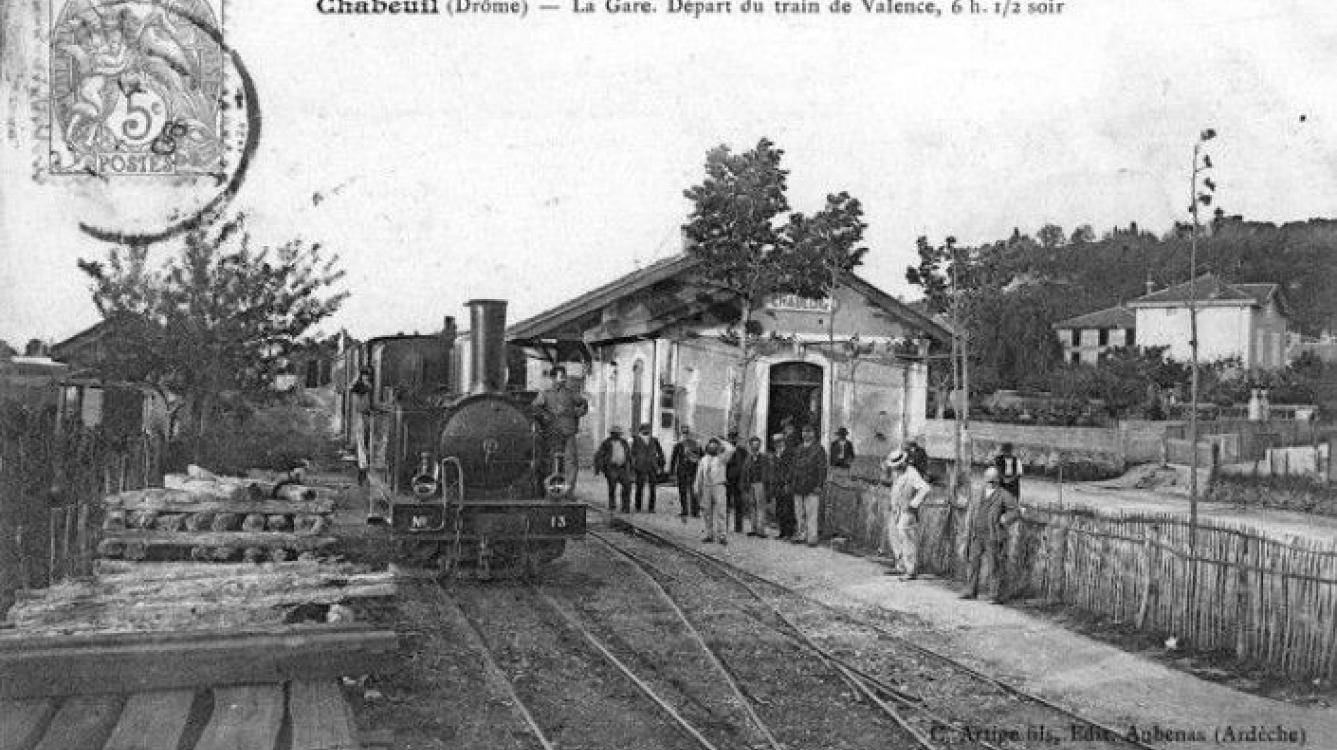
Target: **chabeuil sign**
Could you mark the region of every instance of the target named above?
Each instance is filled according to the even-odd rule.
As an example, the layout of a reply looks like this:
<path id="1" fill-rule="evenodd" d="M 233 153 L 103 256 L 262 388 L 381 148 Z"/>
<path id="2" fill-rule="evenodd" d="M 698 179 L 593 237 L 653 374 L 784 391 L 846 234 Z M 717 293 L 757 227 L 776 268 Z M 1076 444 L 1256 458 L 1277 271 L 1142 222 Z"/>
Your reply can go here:
<path id="1" fill-rule="evenodd" d="M 814 312 L 826 313 L 831 311 L 831 301 L 829 297 L 818 299 L 805 298 L 795 294 L 781 294 L 771 296 L 766 305 L 768 309 L 779 311 Z"/>

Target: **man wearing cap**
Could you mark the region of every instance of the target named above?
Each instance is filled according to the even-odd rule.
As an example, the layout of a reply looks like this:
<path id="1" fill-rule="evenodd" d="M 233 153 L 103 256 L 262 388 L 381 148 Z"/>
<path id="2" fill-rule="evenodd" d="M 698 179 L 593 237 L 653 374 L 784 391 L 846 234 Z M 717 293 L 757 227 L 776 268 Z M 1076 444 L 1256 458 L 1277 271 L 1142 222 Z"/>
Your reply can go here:
<path id="1" fill-rule="evenodd" d="M 641 512 L 643 491 L 647 484 L 649 485 L 648 511 L 654 514 L 656 503 L 657 479 L 665 464 L 665 456 L 659 441 L 651 434 L 652 430 L 650 423 L 642 423 L 637 435 L 631 442 L 631 465 L 635 479 L 634 507 L 636 512 Z"/>
<path id="2" fill-rule="evenodd" d="M 771 442 L 772 456 L 772 484 L 770 489 L 776 521 L 779 531 L 779 539 L 788 541 L 792 539 L 796 529 L 796 518 L 794 512 L 792 485 L 792 476 L 794 449 L 789 446 L 784 432 L 773 434 Z"/>
<path id="3" fill-rule="evenodd" d="M 773 482 L 774 468 L 774 455 L 764 452 L 761 438 L 753 436 L 748 441 L 749 451 L 743 466 L 743 481 L 745 501 L 750 507 L 751 529 L 748 536 L 767 538 L 766 527 L 767 506 Z"/>
<path id="4" fill-rule="evenodd" d="M 1001 476 L 996 467 L 990 467 L 984 473 L 985 487 L 973 500 L 967 500 L 967 588 L 961 599 L 972 599 L 978 596 L 982 563 L 988 559 L 994 592 L 991 600 L 996 603 L 1004 602 L 1008 592 L 1006 576 L 1006 549 L 1011 524 L 1019 518 L 1020 508 L 1016 498 L 1000 486 Z"/>
<path id="5" fill-rule="evenodd" d="M 854 447 L 848 437 L 848 430 L 844 427 L 840 427 L 836 432 L 836 439 L 830 444 L 829 457 L 831 467 L 849 469 L 855 456 Z"/>
<path id="6" fill-rule="evenodd" d="M 693 516 L 700 516 L 700 499 L 695 490 L 695 482 L 699 463 L 703 454 L 702 448 L 693 436 L 690 426 L 682 426 L 680 432 L 681 438 L 674 446 L 670 460 L 669 473 L 673 475 L 677 485 L 680 503 L 680 517 L 686 518 L 689 514 Z"/>
<path id="7" fill-rule="evenodd" d="M 632 477 L 631 462 L 631 448 L 623 437 L 623 430 L 619 425 L 610 428 L 610 435 L 600 445 L 594 456 L 593 462 L 595 474 L 604 474 L 607 482 L 609 511 L 616 510 L 615 498 L 616 490 L 621 487 L 621 512 L 630 513 L 630 497 Z"/>
<path id="8" fill-rule="evenodd" d="M 898 450 L 889 455 L 884 462 L 884 467 L 893 473 L 894 479 L 887 518 L 886 533 L 888 545 L 900 559 L 900 570 L 887 570 L 888 575 L 903 573 L 909 581 L 917 578 L 918 566 L 919 512 L 931 489 L 928 483 L 914 466 L 910 465 L 906 451 Z"/>
<path id="9" fill-rule="evenodd" d="M 553 368 L 551 374 L 553 383 L 551 388 L 540 392 L 531 405 L 537 409 L 548 438 L 550 449 L 554 454 L 560 453 L 563 457 L 563 473 L 570 491 L 574 492 L 578 470 L 576 446 L 580 418 L 588 413 L 588 403 L 584 395 L 569 386 L 565 366 L 558 365 Z"/>
<path id="10" fill-rule="evenodd" d="M 795 451 L 793 462 L 792 484 L 794 509 L 798 527 L 793 540 L 796 544 L 805 542 L 811 547 L 815 547 L 819 540 L 819 524 L 821 496 L 827 477 L 827 454 L 816 438 L 816 430 L 811 424 L 802 428 L 802 443 Z"/>
<path id="11" fill-rule="evenodd" d="M 704 505 L 705 542 L 717 541 L 723 545 L 728 543 L 727 503 L 728 463 L 735 449 L 732 443 L 713 436 L 706 444 L 705 455 L 700 461 L 695 482 L 697 493 Z"/>

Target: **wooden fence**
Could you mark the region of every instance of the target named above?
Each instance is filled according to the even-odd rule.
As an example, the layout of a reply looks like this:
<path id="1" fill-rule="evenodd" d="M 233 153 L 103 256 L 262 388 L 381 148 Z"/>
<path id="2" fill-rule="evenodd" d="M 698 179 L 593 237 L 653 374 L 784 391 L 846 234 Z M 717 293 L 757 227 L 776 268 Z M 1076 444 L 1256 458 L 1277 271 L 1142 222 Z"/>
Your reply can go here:
<path id="1" fill-rule="evenodd" d="M 105 494 L 161 484 L 163 438 L 147 434 L 112 438 L 99 429 L 56 429 L 54 413 L 7 405 L 0 431 L 0 552 L 0 614 L 7 608 L 14 589 L 40 587 L 67 578 L 87 574 L 91 567 L 92 545 L 96 543 L 97 501 Z"/>
<path id="2" fill-rule="evenodd" d="M 1229 652 L 1241 661 L 1305 680 L 1337 676 L 1337 548 L 1312 541 L 1275 539 L 1248 528 L 1199 524 L 1193 546 L 1186 518 L 1169 515 L 1108 515 L 1080 509 L 1027 508 L 1010 542 L 1010 594 L 1069 606 L 1164 636 L 1175 636 L 1183 648 L 1206 652 Z M 883 546 L 890 489 L 881 485 L 839 480 L 830 483 L 828 520 L 833 533 L 849 538 L 855 547 L 874 552 Z M 964 511 L 949 509 L 939 489 L 921 513 L 921 563 L 930 571 L 948 578 L 963 578 Z"/>

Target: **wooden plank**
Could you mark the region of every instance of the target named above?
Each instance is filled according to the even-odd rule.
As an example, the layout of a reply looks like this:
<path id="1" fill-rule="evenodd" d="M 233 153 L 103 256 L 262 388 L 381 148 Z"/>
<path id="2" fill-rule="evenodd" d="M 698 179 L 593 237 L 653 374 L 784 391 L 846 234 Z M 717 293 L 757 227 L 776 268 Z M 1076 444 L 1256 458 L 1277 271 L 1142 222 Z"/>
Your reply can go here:
<path id="1" fill-rule="evenodd" d="M 213 691 L 214 705 L 212 715 L 196 745 L 194 750 L 275 750 L 284 715 L 284 696 L 282 684 L 218 688 Z"/>
<path id="2" fill-rule="evenodd" d="M 376 673 L 387 669 L 399 642 L 391 630 L 271 636 L 246 636 L 201 642 L 192 640 L 135 643 L 116 647 L 71 648 L 0 652 L 0 674 L 7 676 L 0 684 L 0 698 L 26 698 L 105 693 L 128 693 L 232 684 L 282 682 L 292 678 L 325 679 Z"/>
<path id="3" fill-rule="evenodd" d="M 56 711 L 56 702 L 52 699 L 33 699 L 16 701 L 0 701 L 0 750 L 26 750 L 34 745 L 44 732 L 50 720 Z"/>
<path id="4" fill-rule="evenodd" d="M 103 750 L 176 750 L 183 734 L 195 696 L 195 691 L 191 690 L 137 692 L 128 698 L 115 727 Z"/>
<path id="5" fill-rule="evenodd" d="M 334 511 L 334 501 L 329 499 L 314 499 L 284 491 L 285 497 L 273 498 L 266 491 L 262 497 L 228 500 L 194 494 L 186 490 L 166 489 L 149 489 L 122 493 L 104 498 L 103 503 L 108 509 L 137 510 L 148 510 L 171 513 L 211 512 L 281 514 L 307 513 L 326 514 Z"/>
<path id="6" fill-rule="evenodd" d="M 315 681 L 301 680 L 290 683 L 289 713 L 292 729 L 292 750 L 358 750 L 359 745 L 355 738 L 355 728 L 350 709 L 337 683 L 331 680 Z"/>
<path id="7" fill-rule="evenodd" d="M 118 695 L 76 695 L 66 700 L 52 719 L 49 728 L 33 750 L 99 750 L 120 715 L 122 700 Z"/>
<path id="8" fill-rule="evenodd" d="M 0 652 L 99 647 L 117 647 L 140 644 L 164 644 L 182 642 L 198 643 L 245 639 L 261 636 L 315 635 L 320 636 L 343 633 L 372 633 L 375 629 L 365 624 L 334 624 L 298 623 L 237 630 L 203 630 L 156 632 L 85 633 L 53 635 L 38 635 L 9 632 L 0 636 Z"/>
<path id="9" fill-rule="evenodd" d="M 280 547 L 288 549 L 310 550 L 333 544 L 336 540 L 331 537 L 323 537 L 283 532 L 194 532 L 182 531 L 176 532 L 131 530 L 120 532 L 103 532 L 103 539 L 121 542 L 136 542 L 151 546 L 193 546 L 216 547 Z"/>

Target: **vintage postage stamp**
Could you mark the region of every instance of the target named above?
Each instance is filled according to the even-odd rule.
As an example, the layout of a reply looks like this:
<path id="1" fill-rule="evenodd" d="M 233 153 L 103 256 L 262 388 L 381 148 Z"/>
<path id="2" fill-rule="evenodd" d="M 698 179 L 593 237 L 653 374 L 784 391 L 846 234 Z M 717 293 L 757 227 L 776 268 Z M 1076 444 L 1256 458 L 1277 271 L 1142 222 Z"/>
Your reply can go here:
<path id="1" fill-rule="evenodd" d="M 105 177 L 223 173 L 225 152 L 222 110 L 227 59 L 222 36 L 222 0 L 53 0 L 51 5 L 50 84 L 50 171 L 51 175 L 93 174 Z"/>

